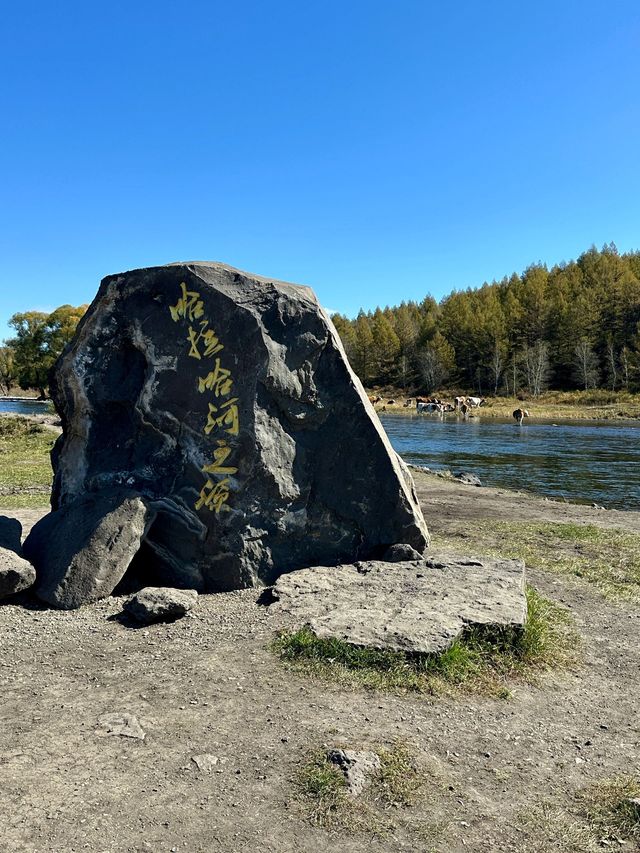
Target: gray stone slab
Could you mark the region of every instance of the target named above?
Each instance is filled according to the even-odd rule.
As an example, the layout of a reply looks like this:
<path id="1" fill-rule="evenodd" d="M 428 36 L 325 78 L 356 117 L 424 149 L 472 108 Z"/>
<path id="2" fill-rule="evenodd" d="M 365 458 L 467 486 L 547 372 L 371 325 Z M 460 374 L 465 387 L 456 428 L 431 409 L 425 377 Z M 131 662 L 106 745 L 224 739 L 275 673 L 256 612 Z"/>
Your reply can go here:
<path id="1" fill-rule="evenodd" d="M 307 626 L 320 638 L 337 638 L 357 645 L 410 652 L 438 653 L 447 649 L 467 626 L 522 627 L 526 623 L 525 567 L 522 561 L 435 555 L 424 560 L 398 563 L 371 561 L 333 567 L 316 566 L 281 576 L 272 590 L 277 602 L 271 605 L 273 614 L 282 615 L 285 625 L 295 629 Z"/>
<path id="2" fill-rule="evenodd" d="M 352 796 L 357 797 L 371 782 L 375 774 L 381 767 L 380 757 L 374 751 L 357 751 L 339 748 L 328 749 L 326 754 L 329 761 L 343 773 L 348 791 Z"/>

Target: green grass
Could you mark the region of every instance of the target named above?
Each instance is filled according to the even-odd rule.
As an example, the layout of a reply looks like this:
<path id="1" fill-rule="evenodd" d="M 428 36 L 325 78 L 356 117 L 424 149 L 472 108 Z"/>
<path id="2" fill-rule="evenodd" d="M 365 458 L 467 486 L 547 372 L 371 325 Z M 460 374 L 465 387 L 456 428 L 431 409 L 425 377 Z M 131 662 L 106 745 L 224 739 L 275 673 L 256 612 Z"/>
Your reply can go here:
<path id="1" fill-rule="evenodd" d="M 545 802 L 520 816 L 519 823 L 524 834 L 521 853 L 547 853 L 552 850 L 561 853 L 595 853 L 604 849 L 613 849 L 633 851 L 640 850 L 640 810 L 629 801 L 640 796 L 640 778 L 626 775 L 602 780 L 576 792 L 566 805 L 549 802 Z"/>
<path id="2" fill-rule="evenodd" d="M 297 799 L 307 820 L 313 825 L 334 831 L 365 832 L 370 834 L 386 836 L 396 828 L 395 820 L 390 817 L 389 810 L 407 808 L 415 804 L 419 798 L 424 779 L 408 746 L 402 742 L 397 742 L 389 748 L 355 747 L 374 751 L 380 757 L 380 768 L 372 774 L 370 785 L 356 798 L 349 793 L 343 773 L 329 760 L 325 749 L 316 749 L 310 753 L 297 778 Z"/>
<path id="3" fill-rule="evenodd" d="M 528 567 L 581 578 L 594 585 L 609 598 L 640 602 L 640 535 L 617 529 L 609 529 L 591 525 L 533 522 L 479 521 L 446 537 L 437 537 L 433 547 L 469 551 L 475 549 L 489 555 L 523 559 Z"/>
<path id="4" fill-rule="evenodd" d="M 56 437 L 52 432 L 25 418 L 0 417 L 0 507 L 10 508 L 43 507 L 48 506 L 52 473 L 49 455 Z"/>
<path id="5" fill-rule="evenodd" d="M 415 654 L 357 646 L 338 639 L 319 639 L 308 627 L 294 632 L 282 632 L 273 643 L 273 649 L 287 665 L 308 676 L 315 677 L 345 686 L 402 692 L 412 691 L 437 695 L 468 691 L 503 698 L 510 696 L 509 684 L 515 681 L 534 682 L 539 673 L 547 669 L 569 665 L 574 660 L 576 637 L 568 612 L 542 597 L 531 587 L 526 592 L 528 616 L 525 628 L 492 631 L 482 628 L 470 628 L 446 651 L 437 655 Z"/>

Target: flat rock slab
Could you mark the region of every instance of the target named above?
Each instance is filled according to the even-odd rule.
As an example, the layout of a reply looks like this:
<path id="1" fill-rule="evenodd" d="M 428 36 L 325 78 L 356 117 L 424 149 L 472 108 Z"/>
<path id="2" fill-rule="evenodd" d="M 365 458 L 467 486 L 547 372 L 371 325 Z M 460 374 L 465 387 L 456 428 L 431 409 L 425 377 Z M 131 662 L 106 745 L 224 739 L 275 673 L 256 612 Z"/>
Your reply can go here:
<path id="1" fill-rule="evenodd" d="M 219 757 L 209 753 L 194 755 L 191 759 L 202 773 L 208 773 L 213 771 L 218 772 L 222 772 L 222 768 L 220 766 L 220 759 Z"/>
<path id="2" fill-rule="evenodd" d="M 523 561 L 435 555 L 421 561 L 394 563 L 371 561 L 333 567 L 313 567 L 282 576 L 272 588 L 276 603 L 271 605 L 274 613 L 286 616 L 287 624 L 295 629 L 307 626 L 320 638 L 336 638 L 357 645 L 408 652 L 437 653 L 445 651 L 467 626 L 508 627 L 523 627 L 526 621 L 525 570 Z"/>
<path id="3" fill-rule="evenodd" d="M 100 736 L 117 736 L 139 740 L 144 740 L 146 735 L 137 718 L 133 715 L 129 713 L 108 713 L 101 716 L 98 720 L 98 726 L 95 733 Z"/>
<path id="4" fill-rule="evenodd" d="M 123 608 L 125 612 L 139 622 L 145 624 L 160 621 L 170 621 L 182 617 L 194 607 L 198 599 L 198 593 L 194 590 L 185 590 L 162 587 L 147 587 L 135 594 L 125 603 Z"/>

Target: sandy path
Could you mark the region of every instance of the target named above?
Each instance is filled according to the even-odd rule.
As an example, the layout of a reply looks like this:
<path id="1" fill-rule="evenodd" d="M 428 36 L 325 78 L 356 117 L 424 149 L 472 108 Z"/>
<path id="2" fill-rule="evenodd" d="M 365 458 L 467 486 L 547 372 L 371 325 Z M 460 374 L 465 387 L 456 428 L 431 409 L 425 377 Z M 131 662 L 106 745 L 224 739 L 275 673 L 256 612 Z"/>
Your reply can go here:
<path id="1" fill-rule="evenodd" d="M 570 606 L 584 640 L 584 663 L 572 673 L 545 678 L 539 687 L 519 687 L 511 701 L 477 698 L 447 699 L 354 692 L 308 681 L 283 669 L 266 647 L 275 629 L 267 610 L 257 605 L 255 591 L 202 597 L 193 618 L 133 631 L 108 618 L 119 612 L 121 601 L 113 598 L 76 612 L 47 611 L 25 600 L 0 607 L 0 785 L 4 795 L 0 823 L 0 849 L 44 853 L 151 851 L 206 853 L 213 851 L 319 851 L 333 848 L 346 851 L 523 851 L 530 838 L 518 828 L 518 816 L 545 798 L 561 800 L 586 783 L 640 766 L 640 609 L 608 602 L 593 588 L 535 573 L 531 579 L 545 594 Z M 293 779 L 308 748 L 324 744 L 389 744 L 398 736 L 410 742 L 427 772 L 426 797 L 418 806 L 392 814 L 399 826 L 394 838 L 380 839 L 344 835 L 332 839 L 303 820 L 293 800 Z M 445 533 L 448 525 L 484 518 L 588 522 L 640 531 L 640 514 L 598 510 L 417 476 L 417 487 L 433 532 Z M 146 732 L 144 741 L 99 734 L 99 717 L 112 712 L 135 714 Z M 190 757 L 206 751 L 220 757 L 219 772 L 200 773 Z M 447 821 L 447 831 L 435 846 L 426 840 L 424 826 Z M 15 511 L 27 529 L 39 511 Z"/>

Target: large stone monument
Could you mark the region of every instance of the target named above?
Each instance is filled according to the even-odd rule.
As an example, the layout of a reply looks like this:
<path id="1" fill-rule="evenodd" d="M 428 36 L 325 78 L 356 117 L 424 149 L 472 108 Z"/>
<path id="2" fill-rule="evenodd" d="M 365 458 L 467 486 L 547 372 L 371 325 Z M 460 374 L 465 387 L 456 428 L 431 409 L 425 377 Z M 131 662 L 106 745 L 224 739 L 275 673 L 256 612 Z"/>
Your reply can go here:
<path id="1" fill-rule="evenodd" d="M 406 542 L 422 554 L 429 538 L 408 470 L 391 447 L 357 377 L 350 368 L 335 329 L 309 288 L 266 279 L 213 263 L 182 263 L 107 276 L 54 373 L 51 392 L 65 429 L 53 452 L 54 482 L 51 513 L 36 526 L 25 543 L 25 553 L 37 569 L 36 594 L 60 607 L 74 607 L 111 593 L 129 569 L 147 584 L 217 591 L 270 583 L 283 573 L 313 565 L 331 565 L 381 557 L 390 545 Z"/>

